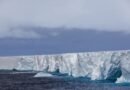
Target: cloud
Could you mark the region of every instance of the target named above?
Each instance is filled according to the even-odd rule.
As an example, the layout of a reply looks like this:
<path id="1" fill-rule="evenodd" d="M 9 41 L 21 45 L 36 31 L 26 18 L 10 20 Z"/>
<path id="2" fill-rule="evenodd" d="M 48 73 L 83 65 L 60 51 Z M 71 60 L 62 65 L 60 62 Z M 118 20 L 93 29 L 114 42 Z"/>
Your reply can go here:
<path id="1" fill-rule="evenodd" d="M 37 33 L 33 31 L 26 30 L 26 31 L 22 29 L 18 28 L 19 29 L 8 30 L 1 33 L 4 33 L 0 35 L 0 38 L 8 37 L 9 38 L 29 38 L 27 39 L 32 38 L 40 38 L 40 34 Z"/>
<path id="2" fill-rule="evenodd" d="M 38 34 L 33 31 L 22 30 L 21 28 L 16 28 L 20 26 L 25 27 L 46 27 L 50 28 L 61 27 L 63 26 L 69 28 L 83 28 L 87 29 L 91 28 L 97 30 L 116 31 L 130 32 L 130 1 L 128 0 L 1 0 L 0 3 L 0 37 L 12 37 L 23 38 L 27 37 L 32 38 L 30 37 L 37 38 Z M 13 28 L 14 30 L 12 31 L 9 30 Z M 31 32 L 30 36 L 27 35 Z"/>

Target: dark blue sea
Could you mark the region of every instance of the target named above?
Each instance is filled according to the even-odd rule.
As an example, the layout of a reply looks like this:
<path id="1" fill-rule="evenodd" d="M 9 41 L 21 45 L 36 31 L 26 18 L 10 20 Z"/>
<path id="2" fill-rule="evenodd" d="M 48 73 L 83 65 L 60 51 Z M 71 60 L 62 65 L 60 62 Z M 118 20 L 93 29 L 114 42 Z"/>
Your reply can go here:
<path id="1" fill-rule="evenodd" d="M 82 78 L 84 77 L 76 78 L 71 77 L 64 75 L 57 75 L 53 77 L 40 77 L 34 78 L 35 72 L 29 73 L 28 72 L 20 73 L 22 72 L 18 73 L 19 72 L 15 73 L 10 71 L 0 71 L 0 90 L 130 90 L 130 83 L 123 83 L 117 84 L 114 82 L 109 80 L 99 81 L 93 81 L 88 78 Z"/>

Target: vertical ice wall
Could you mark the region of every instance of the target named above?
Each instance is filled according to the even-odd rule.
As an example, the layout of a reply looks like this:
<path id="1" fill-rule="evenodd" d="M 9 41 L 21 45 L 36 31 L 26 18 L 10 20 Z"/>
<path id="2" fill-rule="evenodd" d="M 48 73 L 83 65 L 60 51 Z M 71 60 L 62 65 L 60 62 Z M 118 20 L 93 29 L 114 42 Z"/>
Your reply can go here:
<path id="1" fill-rule="evenodd" d="M 21 70 L 31 70 L 49 72 L 54 72 L 58 70 L 60 74 L 61 73 L 66 73 L 74 77 L 88 77 L 92 79 L 93 80 L 97 80 L 112 79 L 116 79 L 118 78 L 117 82 L 121 82 L 125 80 L 129 81 L 130 79 L 130 52 L 129 50 L 125 50 L 123 51 L 118 51 L 100 52 L 80 53 L 70 53 L 66 54 L 48 55 L 43 55 L 29 56 L 25 56 L 19 57 L 19 61 L 17 65 L 16 69 Z"/>

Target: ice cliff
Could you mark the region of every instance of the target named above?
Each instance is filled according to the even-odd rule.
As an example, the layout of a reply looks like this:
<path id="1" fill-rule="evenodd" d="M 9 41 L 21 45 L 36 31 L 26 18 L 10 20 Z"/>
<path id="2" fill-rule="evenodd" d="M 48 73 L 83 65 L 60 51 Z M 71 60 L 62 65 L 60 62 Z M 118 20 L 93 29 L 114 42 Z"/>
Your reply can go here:
<path id="1" fill-rule="evenodd" d="M 44 55 L 26 56 L 20 56 L 16 67 L 14 67 L 18 70 L 31 70 L 49 72 L 54 72 L 58 71 L 58 72 L 63 74 L 67 74 L 74 77 L 87 77 L 92 79 L 93 80 L 107 80 L 105 79 L 112 80 L 117 80 L 118 83 L 123 82 L 130 82 L 130 50 L 126 50 L 122 51 L 115 51 L 101 52 L 97 52 L 79 53 L 70 53 L 66 54 L 48 55 Z"/>

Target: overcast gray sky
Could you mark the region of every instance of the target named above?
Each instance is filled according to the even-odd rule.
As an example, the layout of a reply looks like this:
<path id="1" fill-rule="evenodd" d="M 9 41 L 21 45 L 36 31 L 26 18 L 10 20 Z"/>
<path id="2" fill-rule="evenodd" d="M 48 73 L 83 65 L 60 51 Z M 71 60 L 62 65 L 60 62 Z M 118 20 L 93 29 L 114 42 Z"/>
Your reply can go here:
<path id="1" fill-rule="evenodd" d="M 128 0 L 0 0 L 0 38 L 10 37 L 23 38 L 40 38 L 39 34 L 34 31 L 28 30 L 24 30 L 23 26 L 24 27 L 44 27 L 53 28 L 57 27 L 76 28 L 83 28 L 87 30 L 87 29 L 92 28 L 90 29 L 109 31 L 122 31 L 128 33 L 130 32 L 130 1 Z"/>
<path id="2" fill-rule="evenodd" d="M 0 55 L 19 55 L 42 54 L 53 54 L 58 53 L 79 52 L 94 51 L 115 50 L 119 50 L 130 49 L 130 0 L 0 0 Z"/>

